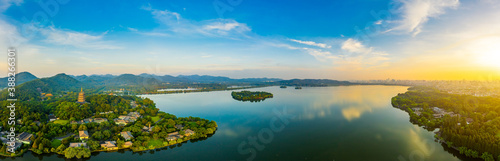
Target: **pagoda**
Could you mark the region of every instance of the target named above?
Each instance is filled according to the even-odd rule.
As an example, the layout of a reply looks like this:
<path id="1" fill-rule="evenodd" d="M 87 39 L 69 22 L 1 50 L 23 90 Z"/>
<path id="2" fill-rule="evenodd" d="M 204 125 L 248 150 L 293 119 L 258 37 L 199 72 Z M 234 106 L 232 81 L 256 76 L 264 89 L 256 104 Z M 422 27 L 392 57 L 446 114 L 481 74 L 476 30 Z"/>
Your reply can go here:
<path id="1" fill-rule="evenodd" d="M 82 87 L 81 90 L 78 96 L 77 104 L 78 103 L 82 104 L 87 103 L 85 101 L 85 97 Z"/>

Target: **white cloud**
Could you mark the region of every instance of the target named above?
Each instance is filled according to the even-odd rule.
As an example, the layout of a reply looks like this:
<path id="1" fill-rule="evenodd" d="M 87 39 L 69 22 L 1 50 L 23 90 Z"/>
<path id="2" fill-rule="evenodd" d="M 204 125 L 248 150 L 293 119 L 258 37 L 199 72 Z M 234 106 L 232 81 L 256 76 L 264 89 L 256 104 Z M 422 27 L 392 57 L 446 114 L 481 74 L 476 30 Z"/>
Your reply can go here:
<path id="1" fill-rule="evenodd" d="M 18 46 L 26 42 L 28 40 L 22 36 L 21 35 L 18 31 L 16 27 L 0 19 L 0 49 L 5 50 L 7 50 L 7 48 L 12 47 Z"/>
<path id="2" fill-rule="evenodd" d="M 340 58 L 340 57 L 333 55 L 330 51 L 326 51 L 318 49 L 304 48 L 302 49 L 306 51 L 306 52 L 314 57 L 318 60 L 320 61 L 335 60 Z"/>
<path id="3" fill-rule="evenodd" d="M 228 31 L 235 30 L 246 31 L 250 31 L 250 28 L 245 24 L 239 23 L 234 20 L 228 19 L 219 19 L 207 24 L 208 25 L 204 25 L 203 29 L 208 31 L 213 30 L 217 30 Z"/>
<path id="4" fill-rule="evenodd" d="M 139 30 L 134 28 L 129 27 L 127 28 L 129 31 L 136 32 Z"/>
<path id="5" fill-rule="evenodd" d="M 223 36 L 233 34 L 245 35 L 245 32 L 251 31 L 251 30 L 246 24 L 240 23 L 234 20 L 230 19 L 217 19 L 213 20 L 202 21 L 200 26 L 196 26 L 194 27 L 199 28 L 200 33 L 202 33 L 206 35 L 210 35 L 215 36 L 219 35 Z"/>
<path id="6" fill-rule="evenodd" d="M 424 24 L 431 18 L 444 14 L 446 9 L 451 8 L 456 8 L 460 4 L 459 0 L 397 0 L 402 4 L 400 8 L 396 11 L 402 14 L 402 19 L 396 22 L 397 26 L 388 31 L 397 30 L 408 32 L 413 34 L 414 36 L 421 32 Z"/>
<path id="7" fill-rule="evenodd" d="M 267 45 L 280 48 L 286 48 L 292 50 L 296 50 L 301 49 L 301 48 L 289 45 L 289 44 L 282 43 L 266 42 L 266 46 Z"/>
<path id="8" fill-rule="evenodd" d="M 17 46 L 27 41 L 19 32 L 15 26 L 7 22 L 3 19 L 3 15 L 0 15 L 0 49 L 5 49 L 5 51 L 8 47 Z M 0 12 L 2 12 L 6 10 L 12 5 L 19 5 L 24 1 L 22 0 L 0 0 Z"/>
<path id="9" fill-rule="evenodd" d="M 24 0 L 0 0 L 0 12 L 2 12 L 8 9 L 12 4 L 19 5 L 24 2 L 22 1 Z"/>
<path id="10" fill-rule="evenodd" d="M 232 38 L 242 36 L 246 36 L 246 32 L 252 31 L 245 23 L 240 23 L 232 19 L 213 19 L 202 21 L 196 21 L 185 19 L 178 13 L 167 10 L 160 10 L 154 9 L 149 6 L 141 8 L 145 10 L 150 11 L 153 17 L 163 26 L 149 33 L 155 33 L 149 35 L 158 36 L 162 35 L 167 37 L 173 33 L 177 34 L 190 35 L 198 35 L 214 37 L 227 37 Z"/>
<path id="11" fill-rule="evenodd" d="M 177 21 L 181 19 L 181 18 L 180 14 L 176 12 L 172 12 L 167 10 L 161 10 L 152 9 L 148 10 L 151 11 L 154 16 L 158 19 L 162 20 L 163 21 L 173 18 L 175 18 Z"/>
<path id="12" fill-rule="evenodd" d="M 331 61 L 337 70 L 354 70 L 371 69 L 388 66 L 389 65 L 387 61 L 389 60 L 388 54 L 384 52 L 376 51 L 371 47 L 366 47 L 360 42 L 356 40 L 352 39 L 347 39 L 341 43 L 340 50 L 335 51 L 331 49 L 322 49 L 302 48 L 302 50 L 316 58 L 317 60 L 325 62 Z"/>
<path id="13" fill-rule="evenodd" d="M 44 41 L 48 43 L 59 45 L 69 45 L 81 48 L 105 49 L 118 49 L 119 47 L 112 45 L 108 42 L 107 41 L 103 41 L 103 36 L 107 34 L 107 32 L 103 33 L 100 35 L 93 35 L 72 31 L 68 31 L 57 29 L 53 27 L 47 27 L 49 28 L 44 28 L 40 29 L 42 35 L 46 37 Z"/>
<path id="14" fill-rule="evenodd" d="M 341 48 L 343 50 L 348 51 L 346 52 L 357 53 L 368 53 L 372 52 L 372 48 L 367 48 L 360 42 L 354 39 L 350 38 L 349 39 L 343 42 Z"/>
<path id="15" fill-rule="evenodd" d="M 299 50 L 312 56 L 317 60 L 321 62 L 331 62 L 334 68 L 334 69 L 346 71 L 351 70 L 370 70 L 374 69 L 388 66 L 390 58 L 389 58 L 387 53 L 381 51 L 377 51 L 372 47 L 367 47 L 361 42 L 351 38 L 341 41 L 339 40 L 334 40 L 330 41 L 338 43 L 339 48 L 332 48 L 322 45 L 318 46 L 319 43 L 310 42 L 302 43 L 316 47 L 322 47 L 320 48 L 309 48 L 305 47 L 301 48 L 282 43 L 272 44 L 272 46 L 286 48 L 292 50 Z M 304 42 L 304 41 L 289 39 L 291 41 L 298 42 L 296 41 Z"/>
<path id="16" fill-rule="evenodd" d="M 323 43 L 318 43 L 311 41 L 304 41 L 293 39 L 288 39 L 291 41 L 299 43 L 308 45 L 313 46 L 324 48 L 330 48 L 332 47 L 328 45 Z"/>

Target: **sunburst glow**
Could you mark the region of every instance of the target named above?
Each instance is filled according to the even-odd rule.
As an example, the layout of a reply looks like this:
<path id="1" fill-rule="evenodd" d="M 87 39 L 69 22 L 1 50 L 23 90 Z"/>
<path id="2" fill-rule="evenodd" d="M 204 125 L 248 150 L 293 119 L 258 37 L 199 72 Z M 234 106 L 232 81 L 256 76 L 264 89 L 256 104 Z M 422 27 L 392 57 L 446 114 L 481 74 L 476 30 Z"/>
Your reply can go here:
<path id="1" fill-rule="evenodd" d="M 500 69 L 500 37 L 489 37 L 491 38 L 486 38 L 479 41 L 472 46 L 474 46 L 475 54 L 477 54 L 477 59 L 479 64 L 490 67 L 494 67 Z"/>

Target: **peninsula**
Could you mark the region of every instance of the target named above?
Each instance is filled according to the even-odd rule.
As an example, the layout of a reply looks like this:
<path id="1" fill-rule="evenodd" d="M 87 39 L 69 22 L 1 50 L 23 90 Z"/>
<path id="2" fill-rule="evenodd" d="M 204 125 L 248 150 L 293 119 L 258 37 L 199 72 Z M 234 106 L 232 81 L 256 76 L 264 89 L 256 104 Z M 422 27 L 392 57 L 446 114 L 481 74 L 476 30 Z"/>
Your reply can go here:
<path id="1" fill-rule="evenodd" d="M 400 94 L 392 98 L 392 105 L 409 113 L 411 122 L 421 126 L 431 131 L 438 127 L 439 129 L 435 136 L 438 140 L 468 157 L 475 158 L 480 158 L 486 160 L 491 160 L 500 159 L 500 152 L 498 144 L 500 140 L 499 126 L 500 122 L 499 109 L 500 99 L 496 97 L 480 97 L 469 95 L 452 94 L 438 90 L 431 87 L 411 87 L 406 93 Z"/>
<path id="2" fill-rule="evenodd" d="M 90 157 L 92 152 L 107 151 L 116 151 L 120 149 L 130 149 L 135 152 L 156 149 L 188 141 L 207 137 L 213 134 L 217 128 L 217 122 L 197 117 L 180 117 L 160 111 L 152 100 L 135 96 L 121 96 L 98 94 L 93 93 L 89 90 L 81 89 L 79 93 L 72 91 L 61 92 L 53 91 L 58 94 L 47 93 L 44 89 L 38 88 L 41 101 L 23 101 L 19 103 L 20 110 L 15 127 L 15 146 L 1 145 L 0 156 L 14 157 L 19 156 L 29 150 L 37 154 L 50 153 L 55 153 L 63 155 L 67 158 L 85 158 Z M 2 142 L 7 143 L 8 131 L 0 132 L 0 138 Z M 1 115 L 0 120 L 6 120 L 8 115 Z M 7 129 L 8 125 L 2 124 L 3 129 Z M 12 147 L 14 152 L 5 150 Z"/>

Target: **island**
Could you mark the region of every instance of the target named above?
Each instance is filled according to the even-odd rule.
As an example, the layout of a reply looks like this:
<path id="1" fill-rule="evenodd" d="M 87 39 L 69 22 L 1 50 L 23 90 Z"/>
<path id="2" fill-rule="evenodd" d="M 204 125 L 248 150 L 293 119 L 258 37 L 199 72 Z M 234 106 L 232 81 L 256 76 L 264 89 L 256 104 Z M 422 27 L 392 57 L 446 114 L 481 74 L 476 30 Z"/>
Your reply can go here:
<path id="1" fill-rule="evenodd" d="M 234 92 L 234 90 L 231 94 L 233 98 L 233 99 L 241 101 L 259 102 L 264 100 L 267 98 L 273 98 L 273 94 L 268 92 L 258 91 L 255 92 L 247 91 Z"/>
<path id="2" fill-rule="evenodd" d="M 392 105 L 409 113 L 411 122 L 425 128 L 430 131 L 434 131 L 435 128 L 439 128 L 435 136 L 437 140 L 445 145 L 458 151 L 459 153 L 472 158 L 480 158 L 487 161 L 500 160 L 500 115 L 498 114 L 500 111 L 500 98 L 488 96 L 482 97 L 460 94 L 453 94 L 430 87 L 418 87 L 410 87 L 407 92 L 398 95 L 392 98 Z"/>
<path id="3" fill-rule="evenodd" d="M 172 114 L 160 111 L 152 100 L 136 96 L 119 96 L 91 93 L 87 95 L 81 87 L 79 91 L 57 92 L 57 95 L 45 93 L 44 89 L 38 89 L 39 94 L 47 98 L 38 101 L 34 100 L 28 101 L 22 101 L 15 104 L 19 107 L 16 112 L 15 131 L 10 131 L 11 127 L 5 121 L 0 126 L 0 139 L 3 143 L 0 148 L 0 156 L 7 157 L 13 157 L 20 156 L 28 150 L 38 154 L 49 153 L 55 153 L 63 155 L 67 158 L 89 158 L 93 152 L 108 151 L 116 151 L 120 149 L 130 149 L 134 152 L 157 149 L 185 142 L 189 140 L 195 140 L 210 137 L 217 129 L 217 122 L 197 117 L 178 117 Z M 0 101 L 3 105 L 0 120 L 9 120 L 6 108 L 7 101 Z M 90 89 L 86 91 L 94 91 Z"/>

